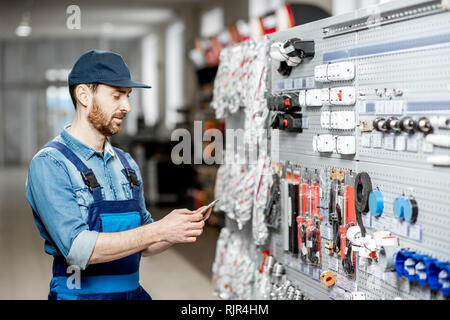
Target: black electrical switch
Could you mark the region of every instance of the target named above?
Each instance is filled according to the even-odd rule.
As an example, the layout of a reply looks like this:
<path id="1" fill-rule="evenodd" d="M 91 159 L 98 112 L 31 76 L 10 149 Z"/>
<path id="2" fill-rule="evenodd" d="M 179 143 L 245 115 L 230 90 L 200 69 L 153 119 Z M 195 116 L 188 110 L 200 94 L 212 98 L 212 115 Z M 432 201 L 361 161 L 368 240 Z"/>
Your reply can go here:
<path id="1" fill-rule="evenodd" d="M 296 93 L 290 93 L 282 95 L 282 100 L 281 102 L 282 106 L 282 110 L 286 112 L 296 112 L 301 111 L 301 107 L 299 103 L 298 94 Z"/>
<path id="2" fill-rule="evenodd" d="M 278 69 L 277 70 L 281 75 L 285 76 L 289 76 L 292 70 L 292 67 L 288 65 L 285 61 L 281 61 Z"/>
<path id="3" fill-rule="evenodd" d="M 298 133 L 302 132 L 302 114 L 284 114 L 283 122 L 282 126 L 283 130 L 290 132 L 298 132 Z"/>

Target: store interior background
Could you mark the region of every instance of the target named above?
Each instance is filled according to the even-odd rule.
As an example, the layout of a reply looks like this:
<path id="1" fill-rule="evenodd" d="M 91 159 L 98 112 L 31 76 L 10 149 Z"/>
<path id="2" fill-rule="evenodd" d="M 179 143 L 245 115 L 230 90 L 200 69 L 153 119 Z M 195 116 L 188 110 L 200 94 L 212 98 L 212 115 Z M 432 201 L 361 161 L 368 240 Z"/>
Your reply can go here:
<path id="1" fill-rule="evenodd" d="M 185 128 L 193 134 L 195 120 L 201 121 L 203 130 L 214 128 L 224 131 L 224 119 L 216 119 L 213 111 L 209 106 L 221 48 L 261 34 L 264 28 L 269 32 L 385 2 L 377 0 L 313 0 L 309 1 L 257 0 L 118 0 L 74 1 L 46 0 L 32 1 L 17 0 L 0 2 L 0 299 L 47 299 L 52 258 L 43 252 L 43 241 L 34 224 L 32 213 L 24 194 L 28 166 L 35 153 L 48 141 L 60 133 L 61 129 L 72 120 L 74 111 L 67 87 L 67 76 L 76 59 L 85 51 L 93 49 L 111 50 L 123 56 L 131 71 L 132 78 L 152 85 L 152 90 L 135 89 L 130 97 L 132 112 L 128 115 L 121 132 L 110 140 L 113 144 L 131 153 L 138 163 L 143 176 L 147 207 L 157 221 L 173 209 L 183 207 L 194 209 L 213 200 L 217 164 L 173 164 L 170 157 L 173 146 L 179 141 L 171 141 L 171 133 L 178 128 Z M 155 299 L 215 299 L 211 282 L 211 269 L 214 258 L 217 237 L 224 222 L 224 216 L 216 211 L 208 221 L 203 234 L 194 244 L 176 245 L 160 255 L 143 259 L 141 266 L 141 283 Z M 70 5 L 77 5 L 80 13 L 79 28 L 72 29 L 75 10 Z M 293 20 L 289 20 L 286 4 L 290 7 Z M 205 142 L 191 148 L 205 148 Z"/>

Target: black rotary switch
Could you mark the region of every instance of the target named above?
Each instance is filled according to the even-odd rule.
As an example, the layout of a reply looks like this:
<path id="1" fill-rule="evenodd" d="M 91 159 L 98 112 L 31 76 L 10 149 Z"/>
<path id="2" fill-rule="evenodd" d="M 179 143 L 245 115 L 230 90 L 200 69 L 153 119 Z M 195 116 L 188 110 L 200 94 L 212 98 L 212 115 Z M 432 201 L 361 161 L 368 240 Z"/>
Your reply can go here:
<path id="1" fill-rule="evenodd" d="M 425 117 L 423 117 L 418 120 L 417 125 L 419 131 L 425 134 L 431 133 L 433 130 L 433 128 L 429 119 Z"/>
<path id="2" fill-rule="evenodd" d="M 411 118 L 409 117 L 405 117 L 400 120 L 400 125 L 399 123 L 400 128 L 402 131 L 410 134 L 415 132 L 417 129 L 417 125 L 415 121 Z"/>
<path id="3" fill-rule="evenodd" d="M 375 129 L 376 130 L 380 132 L 387 132 L 388 130 L 386 126 L 387 125 L 387 121 L 383 118 L 376 118 L 373 122 L 373 126 Z"/>

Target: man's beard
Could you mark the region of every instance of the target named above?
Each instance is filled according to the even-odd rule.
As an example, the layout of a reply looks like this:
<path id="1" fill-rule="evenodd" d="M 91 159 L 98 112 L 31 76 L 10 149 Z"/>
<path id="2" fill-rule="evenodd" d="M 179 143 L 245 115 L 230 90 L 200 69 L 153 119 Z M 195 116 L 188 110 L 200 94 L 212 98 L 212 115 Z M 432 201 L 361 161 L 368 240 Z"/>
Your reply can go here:
<path id="1" fill-rule="evenodd" d="M 120 112 L 113 113 L 110 117 L 105 113 L 104 113 L 94 98 L 92 108 L 88 115 L 88 119 L 95 129 L 97 130 L 105 136 L 111 136 L 117 134 L 121 129 L 121 124 L 113 122 L 114 117 L 123 118 L 126 116 Z"/>

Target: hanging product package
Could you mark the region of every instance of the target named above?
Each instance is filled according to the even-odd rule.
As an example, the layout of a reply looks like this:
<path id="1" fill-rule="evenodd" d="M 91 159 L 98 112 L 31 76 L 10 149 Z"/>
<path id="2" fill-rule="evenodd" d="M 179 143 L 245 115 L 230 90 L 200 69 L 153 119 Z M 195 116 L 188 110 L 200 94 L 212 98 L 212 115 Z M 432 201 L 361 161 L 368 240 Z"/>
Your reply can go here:
<path id="1" fill-rule="evenodd" d="M 259 246 L 264 245 L 269 235 L 269 231 L 266 222 L 265 210 L 268 200 L 272 183 L 272 176 L 271 171 L 270 162 L 268 158 L 261 160 L 258 164 L 257 182 L 257 186 L 255 196 L 253 211 L 252 225 L 253 239 L 255 244 Z"/>

